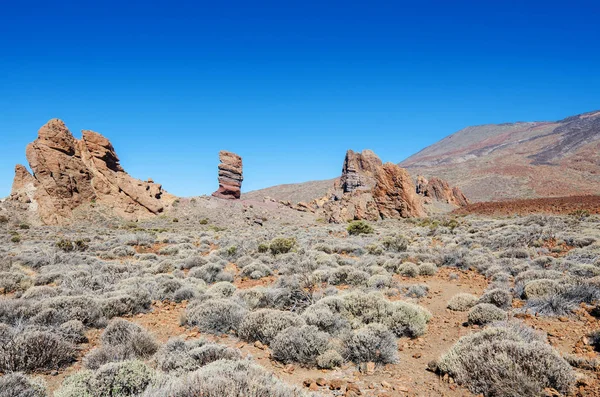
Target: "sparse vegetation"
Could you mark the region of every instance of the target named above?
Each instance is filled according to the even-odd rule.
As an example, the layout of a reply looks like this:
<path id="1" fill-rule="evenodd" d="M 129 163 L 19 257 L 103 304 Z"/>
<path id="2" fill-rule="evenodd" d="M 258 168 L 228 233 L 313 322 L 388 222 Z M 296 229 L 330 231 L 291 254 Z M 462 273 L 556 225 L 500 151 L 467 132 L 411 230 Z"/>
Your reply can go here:
<path id="1" fill-rule="evenodd" d="M 347 232 L 351 235 L 372 234 L 374 231 L 373 227 L 366 222 L 361 220 L 356 220 L 358 221 L 353 221 L 349 224 L 347 228 Z"/>

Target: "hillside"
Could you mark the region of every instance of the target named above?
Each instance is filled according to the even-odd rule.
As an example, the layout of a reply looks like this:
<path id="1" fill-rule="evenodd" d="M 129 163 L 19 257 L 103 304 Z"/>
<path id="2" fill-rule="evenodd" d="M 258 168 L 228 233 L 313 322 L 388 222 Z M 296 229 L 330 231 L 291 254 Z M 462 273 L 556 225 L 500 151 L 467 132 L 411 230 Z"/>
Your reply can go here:
<path id="1" fill-rule="evenodd" d="M 424 149 L 400 163 L 414 175 L 420 174 L 440 177 L 452 184 L 459 186 L 471 201 L 491 201 L 514 198 L 554 197 L 593 194 L 599 194 L 600 188 L 600 110 L 570 117 L 556 122 L 526 122 L 468 127 L 455 133 Z"/>
<path id="2" fill-rule="evenodd" d="M 243 194 L 241 198 L 248 200 L 263 200 L 266 196 L 279 201 L 289 201 L 293 203 L 305 202 L 309 202 L 315 199 L 325 196 L 328 190 L 332 188 L 336 179 L 329 179 L 327 180 L 311 181 L 302 183 L 278 185 L 263 189 L 248 192 Z"/>

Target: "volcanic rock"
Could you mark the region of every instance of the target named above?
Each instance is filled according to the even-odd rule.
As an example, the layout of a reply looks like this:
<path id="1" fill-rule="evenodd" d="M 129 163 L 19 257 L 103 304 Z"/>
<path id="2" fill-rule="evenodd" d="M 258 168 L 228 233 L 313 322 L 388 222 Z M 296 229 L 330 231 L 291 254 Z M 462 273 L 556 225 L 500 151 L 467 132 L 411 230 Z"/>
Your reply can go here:
<path id="1" fill-rule="evenodd" d="M 376 172 L 383 164 L 377 155 L 371 150 L 365 150 L 361 153 L 356 153 L 352 150 L 348 150 L 345 157 L 342 171 L 342 175 L 340 179 L 341 187 L 344 193 L 351 193 L 358 189 L 363 190 L 369 190 L 374 187 L 376 182 L 375 177 Z"/>
<path id="2" fill-rule="evenodd" d="M 173 202 L 175 197 L 164 192 L 161 185 L 134 179 L 124 171 L 112 145 L 104 136 L 91 131 L 83 131 L 83 139 L 76 140 L 63 122 L 57 119 L 52 119 L 38 131 L 38 138 L 27 146 L 26 154 L 33 176 L 21 165 L 16 167 L 11 200 L 23 203 L 25 195 L 30 199 L 29 209 L 36 211 L 41 221 L 46 224 L 60 224 L 68 222 L 72 216 L 74 210 L 82 205 L 97 202 L 107 206 L 117 214 L 128 219 L 136 219 L 162 212 L 165 206 Z"/>
<path id="3" fill-rule="evenodd" d="M 241 195 L 241 185 L 243 180 L 242 163 L 242 158 L 238 155 L 234 153 L 226 151 L 220 151 L 219 154 L 220 163 L 218 167 L 218 171 L 219 189 L 211 195 L 213 196 L 226 199 L 239 199 Z"/>
<path id="4" fill-rule="evenodd" d="M 424 197 L 461 207 L 468 204 L 468 200 L 466 197 L 458 187 L 451 187 L 446 181 L 436 177 L 429 178 L 429 180 L 422 176 L 417 176 L 416 192 Z"/>
<path id="5" fill-rule="evenodd" d="M 383 164 L 379 158 L 370 150 L 366 150 L 361 153 L 356 153 L 349 150 L 346 155 L 340 180 L 334 190 L 339 191 L 330 194 L 329 199 L 323 205 L 323 211 L 330 222 L 340 223 L 359 219 L 375 221 L 385 218 L 397 219 L 402 218 L 426 216 L 420 198 L 416 194 L 416 190 L 413 180 L 405 170 L 394 164 L 390 163 Z"/>

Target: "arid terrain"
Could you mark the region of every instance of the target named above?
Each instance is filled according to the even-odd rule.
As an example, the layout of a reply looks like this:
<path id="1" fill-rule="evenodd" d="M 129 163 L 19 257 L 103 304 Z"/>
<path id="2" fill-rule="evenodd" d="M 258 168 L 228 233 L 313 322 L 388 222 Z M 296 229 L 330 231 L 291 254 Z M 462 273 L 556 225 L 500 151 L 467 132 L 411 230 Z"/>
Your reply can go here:
<path id="1" fill-rule="evenodd" d="M 167 213 L 145 221 L 131 222 L 108 216 L 107 208 L 98 203 L 79 209 L 81 216 L 71 226 L 31 226 L 16 212 L 3 212 L 0 227 L 2 246 L 0 254 L 0 363 L 2 396 L 218 396 L 222 395 L 283 396 L 510 396 L 565 395 L 590 396 L 599 394 L 600 218 L 596 215 L 453 216 L 383 221 L 373 223 L 327 224 L 310 213 L 299 212 L 274 202 L 201 197 L 177 200 Z"/>
<path id="2" fill-rule="evenodd" d="M 98 133 L 84 130 L 82 140 L 75 139 L 62 120 L 53 119 L 40 128 L 37 139 L 26 147 L 30 170 L 17 164 L 11 195 L 0 202 L 0 397 L 143 397 L 440 396 L 600 396 L 600 196 L 587 195 L 474 203 L 456 186 L 434 175 L 414 177 L 395 163 L 384 163 L 372 150 L 345 153 L 340 178 L 278 188 L 242 195 L 243 158 L 235 153 L 221 150 L 216 175 L 220 187 L 210 196 L 177 199 L 152 180 L 137 180 L 125 172 L 110 141 Z M 547 148 L 535 161 L 556 161 L 556 152 Z"/>

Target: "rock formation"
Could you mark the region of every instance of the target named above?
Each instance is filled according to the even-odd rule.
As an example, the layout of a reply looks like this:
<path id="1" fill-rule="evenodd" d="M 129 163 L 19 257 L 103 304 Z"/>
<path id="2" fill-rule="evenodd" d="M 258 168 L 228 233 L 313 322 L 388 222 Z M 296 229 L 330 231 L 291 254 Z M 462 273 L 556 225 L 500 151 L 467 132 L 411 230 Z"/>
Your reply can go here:
<path id="1" fill-rule="evenodd" d="M 216 197 L 227 199 L 239 199 L 241 195 L 241 185 L 243 180 L 242 165 L 242 158 L 238 155 L 234 153 L 226 151 L 220 151 L 219 154 L 220 163 L 218 167 L 218 172 L 219 188 L 212 195 Z"/>
<path id="2" fill-rule="evenodd" d="M 83 139 L 76 140 L 61 120 L 52 119 L 38 131 L 38 138 L 27 146 L 26 156 L 33 174 L 29 173 L 26 168 L 20 165 L 16 167 L 11 198 L 14 202 L 29 203 L 29 210 L 36 211 L 41 221 L 46 224 L 60 224 L 68 222 L 74 210 L 84 204 L 96 202 L 113 209 L 115 213 L 128 219 L 136 219 L 162 212 L 165 206 L 173 202 L 175 197 L 164 192 L 161 185 L 132 178 L 123 169 L 112 145 L 104 136 L 91 131 L 83 131 Z"/>
<path id="3" fill-rule="evenodd" d="M 467 198 L 458 187 L 451 187 L 446 181 L 439 178 L 433 177 L 428 180 L 422 176 L 418 176 L 416 188 L 417 193 L 427 198 L 438 201 L 461 207 L 466 205 L 469 203 Z"/>
<path id="4" fill-rule="evenodd" d="M 344 193 L 350 193 L 356 190 L 369 190 L 373 188 L 376 182 L 375 177 L 376 172 L 383 164 L 377 155 L 371 150 L 365 150 L 361 153 L 356 153 L 349 149 L 346 154 L 342 171 L 342 175 L 340 179 L 341 187 Z"/>
<path id="5" fill-rule="evenodd" d="M 349 150 L 346 155 L 339 186 L 336 182 L 335 190 L 340 193 L 333 193 L 330 198 L 323 206 L 324 213 L 330 222 L 335 222 L 339 223 L 356 219 L 362 219 L 374 221 L 385 218 L 393 218 L 393 219 L 425 216 L 425 212 L 419 199 L 416 194 L 416 189 L 411 177 L 405 170 L 394 164 L 390 163 L 383 164 L 379 158 L 370 150 L 366 150 L 361 153 L 356 153 Z"/>

